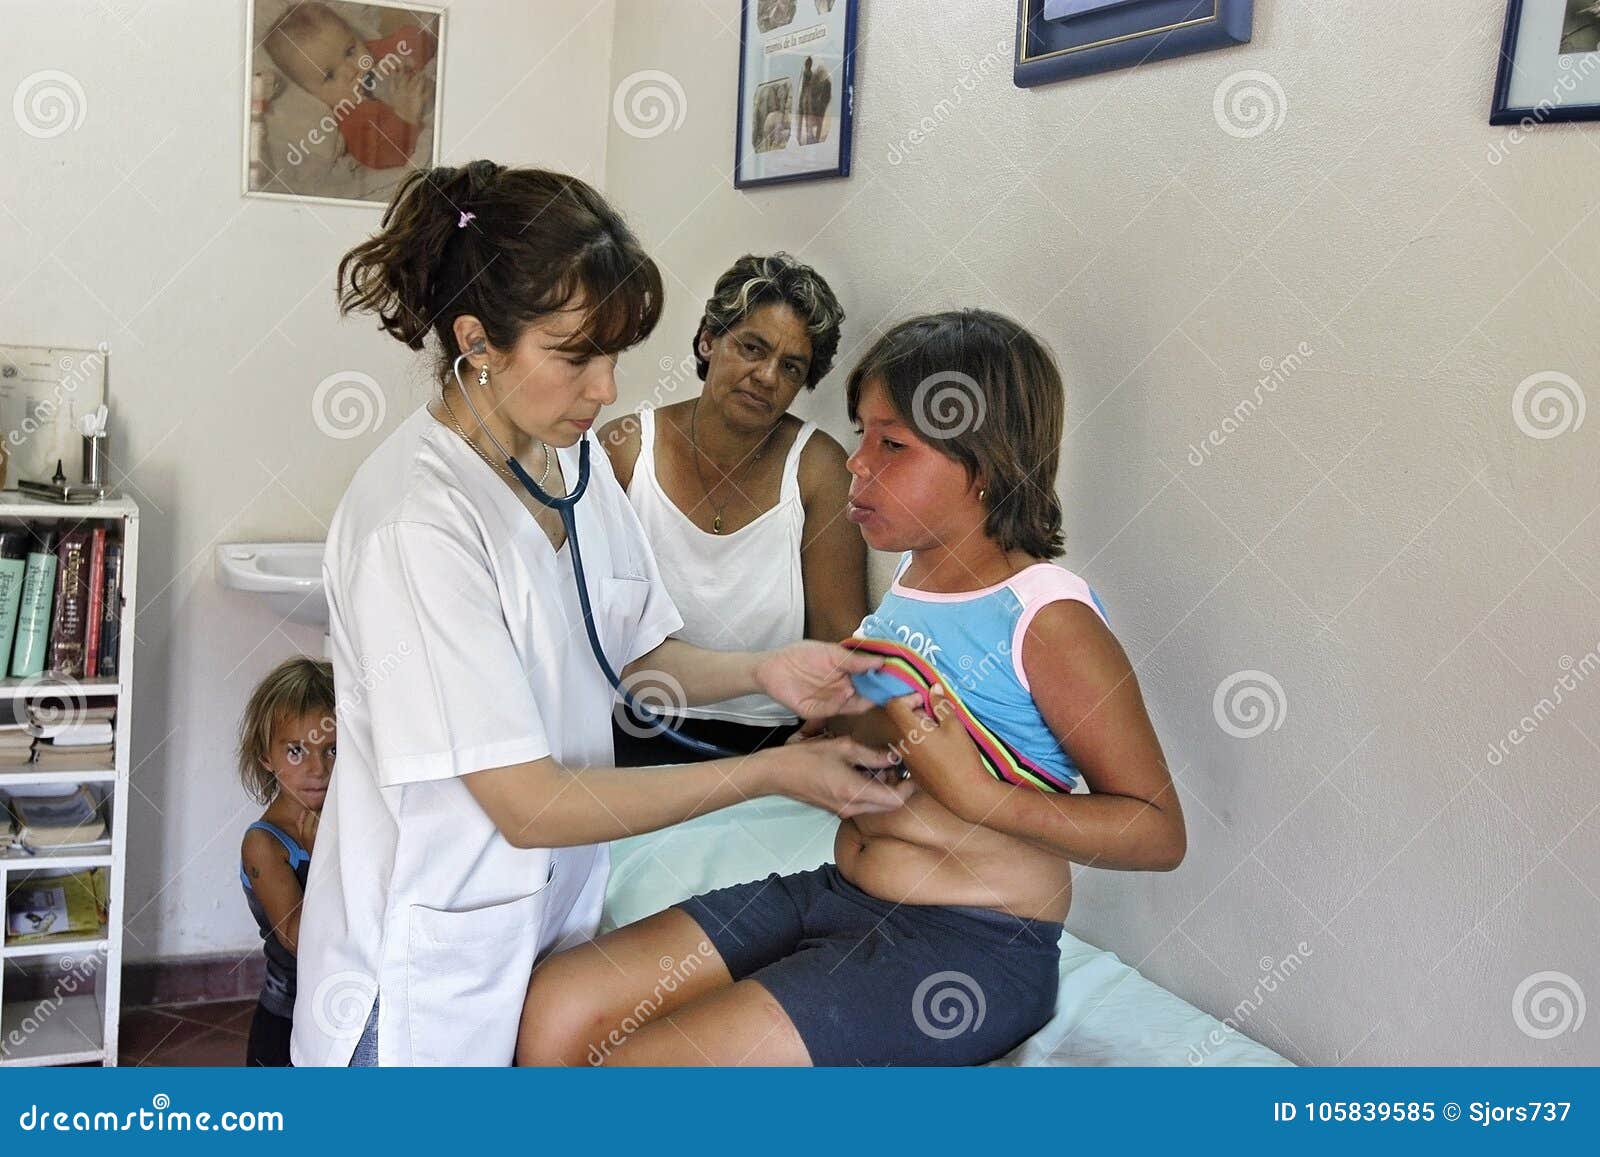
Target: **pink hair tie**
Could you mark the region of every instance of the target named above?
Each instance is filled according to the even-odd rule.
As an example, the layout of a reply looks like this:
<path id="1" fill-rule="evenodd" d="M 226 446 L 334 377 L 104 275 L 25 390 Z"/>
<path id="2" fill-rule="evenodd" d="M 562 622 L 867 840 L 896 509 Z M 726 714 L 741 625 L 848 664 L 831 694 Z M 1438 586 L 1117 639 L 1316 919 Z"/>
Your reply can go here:
<path id="1" fill-rule="evenodd" d="M 469 222 L 476 218 L 476 214 L 469 211 L 462 211 L 458 223 L 458 228 L 465 228 Z"/>

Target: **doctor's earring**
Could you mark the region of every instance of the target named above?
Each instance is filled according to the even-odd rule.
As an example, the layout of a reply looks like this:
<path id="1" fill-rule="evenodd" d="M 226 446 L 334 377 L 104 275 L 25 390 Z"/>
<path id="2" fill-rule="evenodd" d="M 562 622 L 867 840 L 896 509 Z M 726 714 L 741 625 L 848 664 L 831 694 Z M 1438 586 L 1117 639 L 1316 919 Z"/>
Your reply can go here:
<path id="1" fill-rule="evenodd" d="M 489 379 L 489 371 L 486 364 L 479 368 L 477 379 L 478 386 L 487 386 Z"/>

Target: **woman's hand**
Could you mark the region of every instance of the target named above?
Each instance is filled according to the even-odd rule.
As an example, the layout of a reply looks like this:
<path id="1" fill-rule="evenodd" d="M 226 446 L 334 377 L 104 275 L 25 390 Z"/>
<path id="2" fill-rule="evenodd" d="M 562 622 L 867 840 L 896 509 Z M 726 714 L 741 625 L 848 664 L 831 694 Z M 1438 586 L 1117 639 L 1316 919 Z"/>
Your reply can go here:
<path id="1" fill-rule="evenodd" d="M 767 786 L 770 791 L 829 811 L 843 819 L 859 814 L 887 812 L 899 808 L 914 790 L 910 782 L 880 783 L 876 774 L 895 765 L 895 754 L 885 749 L 871 748 L 847 738 L 791 739 L 785 744 L 757 754 L 772 764 L 767 774 Z"/>
<path id="2" fill-rule="evenodd" d="M 905 738 L 899 746 L 899 755 L 910 770 L 913 781 L 961 820 L 980 825 L 995 805 L 997 783 L 982 766 L 980 753 L 941 687 L 936 684 L 931 690 L 933 714 L 924 708 L 920 695 L 910 694 L 889 700 L 884 710 Z"/>
<path id="3" fill-rule="evenodd" d="M 882 664 L 882 657 L 849 650 L 836 644 L 805 640 L 764 655 L 756 665 L 755 678 L 762 691 L 806 720 L 836 715 L 860 713 L 873 707 L 872 701 L 856 693 L 849 675 L 877 670 Z"/>

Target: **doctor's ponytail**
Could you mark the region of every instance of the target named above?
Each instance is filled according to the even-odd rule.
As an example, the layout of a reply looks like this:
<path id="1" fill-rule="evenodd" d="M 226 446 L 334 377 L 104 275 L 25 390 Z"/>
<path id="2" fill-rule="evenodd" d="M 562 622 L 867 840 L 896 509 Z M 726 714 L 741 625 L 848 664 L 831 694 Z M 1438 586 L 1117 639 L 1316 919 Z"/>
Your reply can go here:
<path id="1" fill-rule="evenodd" d="M 413 349 L 422 349 L 431 330 L 437 340 L 441 378 L 460 351 L 454 336 L 454 318 L 468 314 L 480 319 L 490 343 L 504 350 L 514 345 L 525 326 L 550 313 L 582 303 L 587 312 L 585 323 L 569 343 L 574 351 L 612 355 L 645 339 L 659 319 L 663 291 L 659 271 L 617 212 L 588 184 L 572 176 L 539 169 L 506 167 L 481 159 L 459 167 L 444 166 L 412 172 L 402 181 L 383 216 L 379 232 L 344 255 L 338 268 L 337 291 L 341 313 L 376 313 L 381 328 Z"/>

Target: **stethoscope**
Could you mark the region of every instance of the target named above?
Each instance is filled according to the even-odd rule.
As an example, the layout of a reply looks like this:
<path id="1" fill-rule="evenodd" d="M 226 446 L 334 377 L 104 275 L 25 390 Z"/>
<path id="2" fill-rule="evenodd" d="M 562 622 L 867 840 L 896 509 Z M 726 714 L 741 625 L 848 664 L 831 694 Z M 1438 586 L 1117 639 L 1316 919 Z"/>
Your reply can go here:
<path id="1" fill-rule="evenodd" d="M 508 452 L 478 412 L 459 372 L 460 364 L 469 356 L 464 353 L 455 358 L 452 369 L 460 391 L 480 428 L 487 434 L 495 449 L 505 460 L 506 465 L 531 497 L 559 514 L 570 552 L 577 590 L 589 644 L 599 668 L 630 710 L 658 733 L 684 748 L 711 757 L 735 756 L 741 753 L 681 733 L 650 709 L 641 704 L 625 687 L 606 656 L 598 635 L 582 562 L 576 523 L 576 505 L 586 490 L 590 477 L 590 439 L 584 437 L 580 442 L 578 475 L 576 483 L 565 497 L 553 497 L 538 484 L 516 458 Z M 483 352 L 475 345 L 474 352 Z"/>

